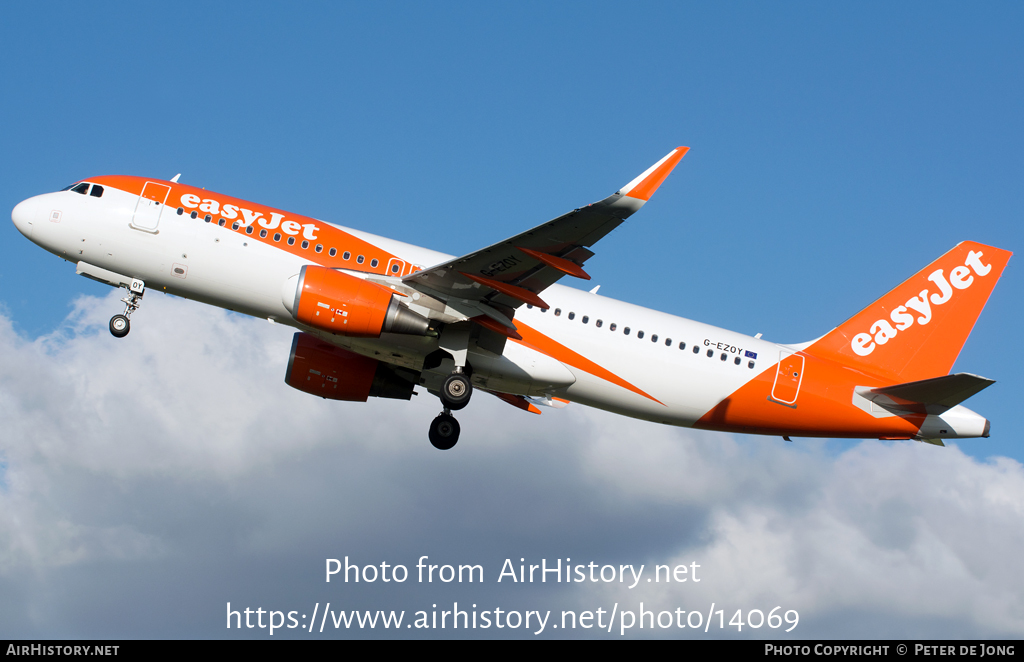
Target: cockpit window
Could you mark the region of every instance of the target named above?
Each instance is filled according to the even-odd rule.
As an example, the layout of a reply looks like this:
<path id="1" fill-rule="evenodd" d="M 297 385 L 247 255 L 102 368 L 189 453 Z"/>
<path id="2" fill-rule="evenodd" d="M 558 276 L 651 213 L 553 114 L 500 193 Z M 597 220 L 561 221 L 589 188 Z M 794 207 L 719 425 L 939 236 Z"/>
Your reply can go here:
<path id="1" fill-rule="evenodd" d="M 81 194 L 86 194 L 89 188 L 89 184 L 84 182 L 74 186 L 71 190 L 74 192 Z"/>
<path id="2" fill-rule="evenodd" d="M 70 190 L 74 185 L 75 184 L 73 184 L 65 187 L 60 190 L 62 192 Z"/>
<path id="3" fill-rule="evenodd" d="M 93 185 L 92 190 L 91 188 L 90 195 L 93 197 L 98 197 L 96 198 L 102 197 L 104 190 L 103 186 L 97 185 Z"/>

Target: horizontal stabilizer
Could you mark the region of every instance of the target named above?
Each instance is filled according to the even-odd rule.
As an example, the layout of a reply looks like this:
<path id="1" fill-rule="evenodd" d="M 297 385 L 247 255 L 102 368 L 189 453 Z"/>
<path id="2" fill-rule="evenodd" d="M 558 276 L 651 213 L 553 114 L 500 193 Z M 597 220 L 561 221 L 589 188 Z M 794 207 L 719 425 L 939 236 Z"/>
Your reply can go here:
<path id="1" fill-rule="evenodd" d="M 958 373 L 939 377 L 872 389 L 866 393 L 861 393 L 864 397 L 879 404 L 911 405 L 916 404 L 928 406 L 932 405 L 948 409 L 957 405 L 994 383 L 994 380 L 967 373 Z"/>

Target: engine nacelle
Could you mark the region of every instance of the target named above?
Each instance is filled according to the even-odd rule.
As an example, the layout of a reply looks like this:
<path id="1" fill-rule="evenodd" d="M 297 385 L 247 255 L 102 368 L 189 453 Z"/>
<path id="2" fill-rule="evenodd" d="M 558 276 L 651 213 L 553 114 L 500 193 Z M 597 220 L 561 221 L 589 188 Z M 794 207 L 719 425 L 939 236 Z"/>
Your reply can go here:
<path id="1" fill-rule="evenodd" d="M 412 398 L 417 373 L 392 366 L 327 343 L 303 332 L 297 332 L 293 339 L 285 380 L 288 385 L 301 391 L 329 399 L 364 402 L 370 397 L 378 397 L 408 400 Z"/>
<path id="2" fill-rule="evenodd" d="M 395 292 L 384 286 L 325 267 L 306 264 L 297 276 L 286 281 L 282 291 L 282 302 L 296 320 L 313 327 L 341 335 L 357 337 L 379 337 L 382 332 L 421 335 L 427 335 L 430 321 L 401 304 Z"/>

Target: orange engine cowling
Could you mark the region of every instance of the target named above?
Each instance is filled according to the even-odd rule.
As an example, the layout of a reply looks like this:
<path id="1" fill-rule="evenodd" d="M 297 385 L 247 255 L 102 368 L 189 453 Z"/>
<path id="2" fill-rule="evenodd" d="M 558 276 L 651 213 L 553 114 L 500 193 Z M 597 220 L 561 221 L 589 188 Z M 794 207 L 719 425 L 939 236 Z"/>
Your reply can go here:
<path id="1" fill-rule="evenodd" d="M 427 335 L 430 321 L 400 303 L 395 292 L 381 285 L 328 268 L 314 265 L 302 266 L 293 290 L 289 280 L 285 287 L 284 303 L 295 319 L 310 326 L 341 335 L 357 337 L 379 337 L 382 332 Z"/>
<path id="2" fill-rule="evenodd" d="M 330 344 L 302 332 L 294 334 L 285 380 L 287 384 L 301 391 L 329 399 L 364 402 L 370 397 L 378 397 L 410 400 L 418 374 L 412 371 L 394 367 Z"/>

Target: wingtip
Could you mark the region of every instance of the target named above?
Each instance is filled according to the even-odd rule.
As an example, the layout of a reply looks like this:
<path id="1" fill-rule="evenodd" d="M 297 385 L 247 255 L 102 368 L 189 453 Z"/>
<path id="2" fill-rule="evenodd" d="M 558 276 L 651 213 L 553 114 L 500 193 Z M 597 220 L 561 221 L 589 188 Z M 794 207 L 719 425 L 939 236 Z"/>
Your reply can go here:
<path id="1" fill-rule="evenodd" d="M 681 146 L 676 148 L 620 190 L 621 193 L 630 197 L 641 200 L 646 202 L 660 186 L 688 151 L 689 147 Z"/>

